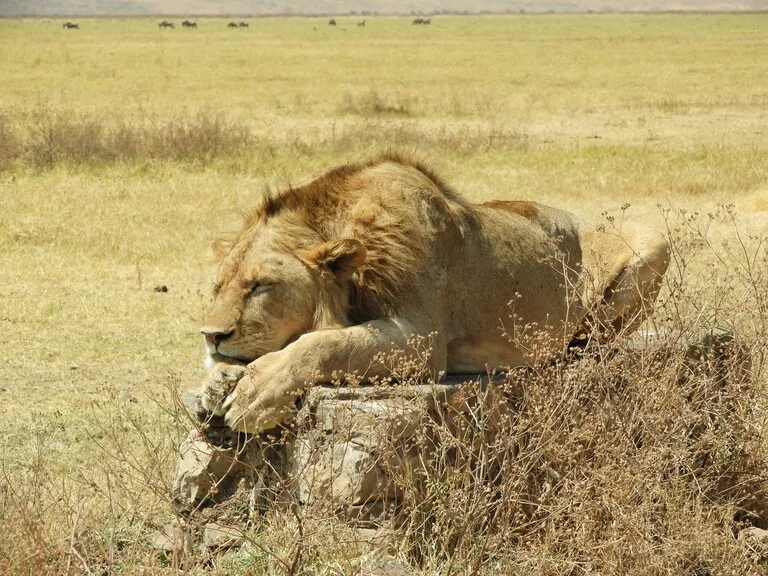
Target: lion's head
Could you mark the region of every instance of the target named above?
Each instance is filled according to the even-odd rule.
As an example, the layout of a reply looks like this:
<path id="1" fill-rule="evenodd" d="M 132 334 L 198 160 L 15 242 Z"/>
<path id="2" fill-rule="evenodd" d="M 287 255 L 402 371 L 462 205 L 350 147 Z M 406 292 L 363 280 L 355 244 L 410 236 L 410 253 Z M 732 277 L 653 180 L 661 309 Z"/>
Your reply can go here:
<path id="1" fill-rule="evenodd" d="M 298 185 L 267 194 L 246 219 L 234 242 L 215 245 L 220 264 L 215 277 L 216 298 L 202 329 L 210 359 L 216 361 L 228 358 L 246 362 L 283 348 L 306 332 L 348 325 L 388 315 L 408 303 L 421 270 L 426 251 L 437 228 L 469 220 L 473 211 L 425 167 L 390 154 L 362 164 L 348 164 L 329 170 Z M 434 222 L 428 214 L 441 214 Z"/>
<path id="2" fill-rule="evenodd" d="M 354 272 L 365 261 L 366 249 L 359 240 L 345 238 L 324 242 L 305 227 L 279 219 L 260 219 L 245 228 L 232 244 L 217 242 L 215 249 L 221 258 L 214 280 L 215 300 L 202 328 L 209 364 L 226 358 L 249 362 L 267 353 L 281 349 L 306 332 L 345 323 L 345 312 L 348 307 L 348 285 Z"/>

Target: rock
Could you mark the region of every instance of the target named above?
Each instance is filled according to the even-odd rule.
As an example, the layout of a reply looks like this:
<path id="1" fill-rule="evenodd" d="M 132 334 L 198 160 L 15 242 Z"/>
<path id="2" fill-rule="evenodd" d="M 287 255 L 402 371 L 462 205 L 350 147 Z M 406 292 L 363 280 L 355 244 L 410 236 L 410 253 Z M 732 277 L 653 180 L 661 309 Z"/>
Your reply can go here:
<path id="1" fill-rule="evenodd" d="M 244 540 L 242 530 L 226 526 L 213 522 L 205 525 L 203 533 L 203 544 L 206 548 L 213 549 L 220 549 L 232 547 L 240 543 Z"/>
<path id="2" fill-rule="evenodd" d="M 375 559 L 369 566 L 363 568 L 360 572 L 361 576 L 410 576 L 414 573 L 407 569 L 395 558 L 389 555 L 385 555 Z"/>
<path id="3" fill-rule="evenodd" d="M 768 530 L 761 529 L 756 527 L 748 527 L 740 531 L 738 535 L 738 539 L 744 546 L 749 556 L 756 562 L 762 563 L 768 560 Z"/>
<path id="4" fill-rule="evenodd" d="M 202 391 L 199 389 L 194 389 L 186 392 L 182 399 L 183 403 L 192 413 L 198 422 L 205 423 L 207 420 L 211 420 L 211 416 L 203 406 L 202 403 Z M 226 426 L 222 418 L 221 425 Z M 217 421 L 212 423 L 217 424 Z"/>
<path id="5" fill-rule="evenodd" d="M 202 393 L 200 389 L 193 389 L 188 391 L 183 395 L 182 400 L 184 405 L 195 413 L 199 411 L 204 411 L 201 401 L 202 397 Z"/>
<path id="6" fill-rule="evenodd" d="M 181 444 L 179 450 L 179 458 L 172 484 L 173 504 L 178 510 L 187 510 L 194 509 L 226 487 L 227 480 L 231 478 L 239 471 L 241 464 L 237 458 L 237 449 L 227 445 L 219 446 L 214 445 L 210 438 L 200 434 L 197 430 L 193 430 Z"/>
<path id="7" fill-rule="evenodd" d="M 367 398 L 329 399 L 321 397 L 313 398 L 310 391 L 309 402 L 313 403 L 315 419 L 324 432 L 354 431 L 356 437 L 365 435 L 374 437 L 366 439 L 368 443 L 381 441 L 383 432 L 386 438 L 405 439 L 412 437 L 422 426 L 427 404 L 424 397 L 408 398 L 399 397 Z"/>
<path id="8" fill-rule="evenodd" d="M 332 389 L 320 387 L 310 390 L 305 400 L 306 431 L 299 433 L 289 451 L 297 498 L 304 504 L 315 502 L 333 502 L 337 510 L 367 505 L 379 501 L 397 499 L 400 490 L 393 480 L 391 472 L 404 466 L 417 466 L 419 438 L 425 428 L 432 392 L 430 386 L 408 387 L 406 394 L 398 394 L 391 388 Z"/>
<path id="9" fill-rule="evenodd" d="M 299 502 L 306 504 L 331 498 L 337 506 L 356 505 L 389 497 L 394 495 L 394 490 L 385 473 L 379 465 L 371 447 L 351 442 L 333 443 L 323 443 L 323 439 L 312 439 L 305 437 L 298 440 L 292 451 L 291 457 L 297 482 L 296 493 Z"/>
<path id="10" fill-rule="evenodd" d="M 154 548 L 162 551 L 171 552 L 177 547 L 173 536 L 168 534 L 164 529 L 160 530 L 157 530 L 149 536 L 149 545 Z"/>
<path id="11" fill-rule="evenodd" d="M 220 426 L 215 423 L 204 423 L 190 433 L 180 444 L 177 466 L 171 485 L 172 504 L 177 511 L 187 513 L 199 512 L 211 504 L 221 504 L 221 510 L 234 509 L 239 516 L 247 517 L 263 511 L 283 495 L 285 483 L 276 478 L 284 472 L 284 449 L 282 444 L 263 437 L 235 433 L 225 426 Z M 221 516 L 213 514 L 206 517 L 212 520 Z"/>
<path id="12" fill-rule="evenodd" d="M 364 503 L 360 505 L 349 506 L 339 511 L 342 517 L 346 518 L 351 524 L 357 527 L 362 528 L 376 529 L 386 525 L 396 524 L 398 520 L 397 516 L 398 512 L 397 499 L 391 499 Z"/>
<path id="13" fill-rule="evenodd" d="M 193 538 L 187 527 L 177 520 L 166 523 L 161 529 L 155 531 L 149 536 L 148 541 L 149 545 L 154 548 L 165 552 L 177 554 L 191 551 Z"/>
<path id="14" fill-rule="evenodd" d="M 624 344 L 627 349 L 632 350 L 642 350 L 646 349 L 651 345 L 664 341 L 669 338 L 669 334 L 653 330 L 644 329 L 646 330 L 638 330 L 629 335 Z"/>
<path id="15" fill-rule="evenodd" d="M 276 440 L 267 433 L 256 437 L 232 433 L 221 418 L 211 417 L 202 406 L 200 390 L 187 393 L 183 402 L 201 424 L 181 443 L 177 469 L 172 483 L 173 503 L 177 510 L 188 512 L 200 511 L 210 503 L 232 504 L 239 515 L 252 516 L 273 505 L 293 501 L 330 507 L 356 524 L 378 526 L 383 518 L 391 518 L 402 489 L 394 479 L 407 477 L 410 472 L 421 467 L 420 458 L 428 457 L 438 444 L 430 431 L 429 420 L 444 421 L 449 410 L 452 418 L 462 417 L 464 406 L 452 406 L 452 399 L 474 394 L 488 384 L 478 381 L 465 386 L 463 378 L 438 385 L 400 385 L 349 387 L 315 386 L 306 394 L 296 423 L 284 439 Z M 221 520 L 221 515 L 206 515 L 208 521 Z M 249 496 L 241 503 L 243 493 Z"/>

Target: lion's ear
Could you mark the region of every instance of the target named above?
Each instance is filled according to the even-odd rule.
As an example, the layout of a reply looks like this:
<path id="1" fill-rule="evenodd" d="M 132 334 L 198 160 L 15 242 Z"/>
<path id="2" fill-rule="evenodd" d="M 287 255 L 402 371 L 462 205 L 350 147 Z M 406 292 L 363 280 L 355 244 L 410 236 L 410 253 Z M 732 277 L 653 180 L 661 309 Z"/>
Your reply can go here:
<path id="1" fill-rule="evenodd" d="M 215 240 L 212 245 L 212 250 L 216 258 L 222 259 L 228 255 L 231 250 L 233 246 L 232 242 L 221 240 Z"/>
<path id="2" fill-rule="evenodd" d="M 298 255 L 302 260 L 311 266 L 330 271 L 338 280 L 346 281 L 365 261 L 367 252 L 365 247 L 358 239 L 344 238 L 323 243 L 308 251 L 303 251 Z"/>

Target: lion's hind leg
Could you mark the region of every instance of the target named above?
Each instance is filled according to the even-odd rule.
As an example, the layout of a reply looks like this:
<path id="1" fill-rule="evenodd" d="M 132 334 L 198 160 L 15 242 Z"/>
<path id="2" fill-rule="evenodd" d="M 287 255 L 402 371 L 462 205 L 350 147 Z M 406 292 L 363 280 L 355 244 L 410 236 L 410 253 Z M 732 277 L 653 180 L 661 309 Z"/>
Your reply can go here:
<path id="1" fill-rule="evenodd" d="M 670 260 L 670 248 L 663 235 L 640 226 L 625 224 L 620 231 L 607 231 L 602 228 L 592 229 L 582 233 L 583 265 L 582 288 L 583 300 L 589 311 L 573 344 L 579 348 L 596 339 L 602 343 L 610 342 L 620 334 L 627 334 L 637 329 L 652 311 Z"/>

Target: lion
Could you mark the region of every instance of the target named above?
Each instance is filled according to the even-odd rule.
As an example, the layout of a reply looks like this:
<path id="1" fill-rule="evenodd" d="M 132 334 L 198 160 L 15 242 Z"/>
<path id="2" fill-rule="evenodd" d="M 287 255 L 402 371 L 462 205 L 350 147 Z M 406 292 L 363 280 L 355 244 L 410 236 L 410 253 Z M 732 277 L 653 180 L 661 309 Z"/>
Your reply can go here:
<path id="1" fill-rule="evenodd" d="M 299 185 L 268 193 L 246 218 L 240 231 L 231 242 L 218 241 L 213 248 L 219 260 L 214 287 L 215 299 L 202 328 L 210 372 L 202 386 L 203 406 L 210 412 L 224 417 L 231 429 L 255 434 L 286 423 L 293 415 L 297 398 L 313 383 L 331 382 L 340 372 L 365 378 L 387 377 L 387 368 L 376 359 L 406 347 L 413 335 L 430 335 L 431 348 L 426 368 L 432 374 L 482 374 L 488 366 L 522 366 L 548 359 L 566 358 L 571 347 L 588 336 L 609 341 L 619 333 L 633 330 L 649 315 L 669 263 L 669 247 L 663 236 L 650 228 L 623 223 L 620 229 L 592 225 L 573 214 L 534 202 L 514 201 L 467 202 L 421 161 L 389 153 L 366 162 L 337 166 Z M 513 335 L 536 331 L 535 343 Z"/>

